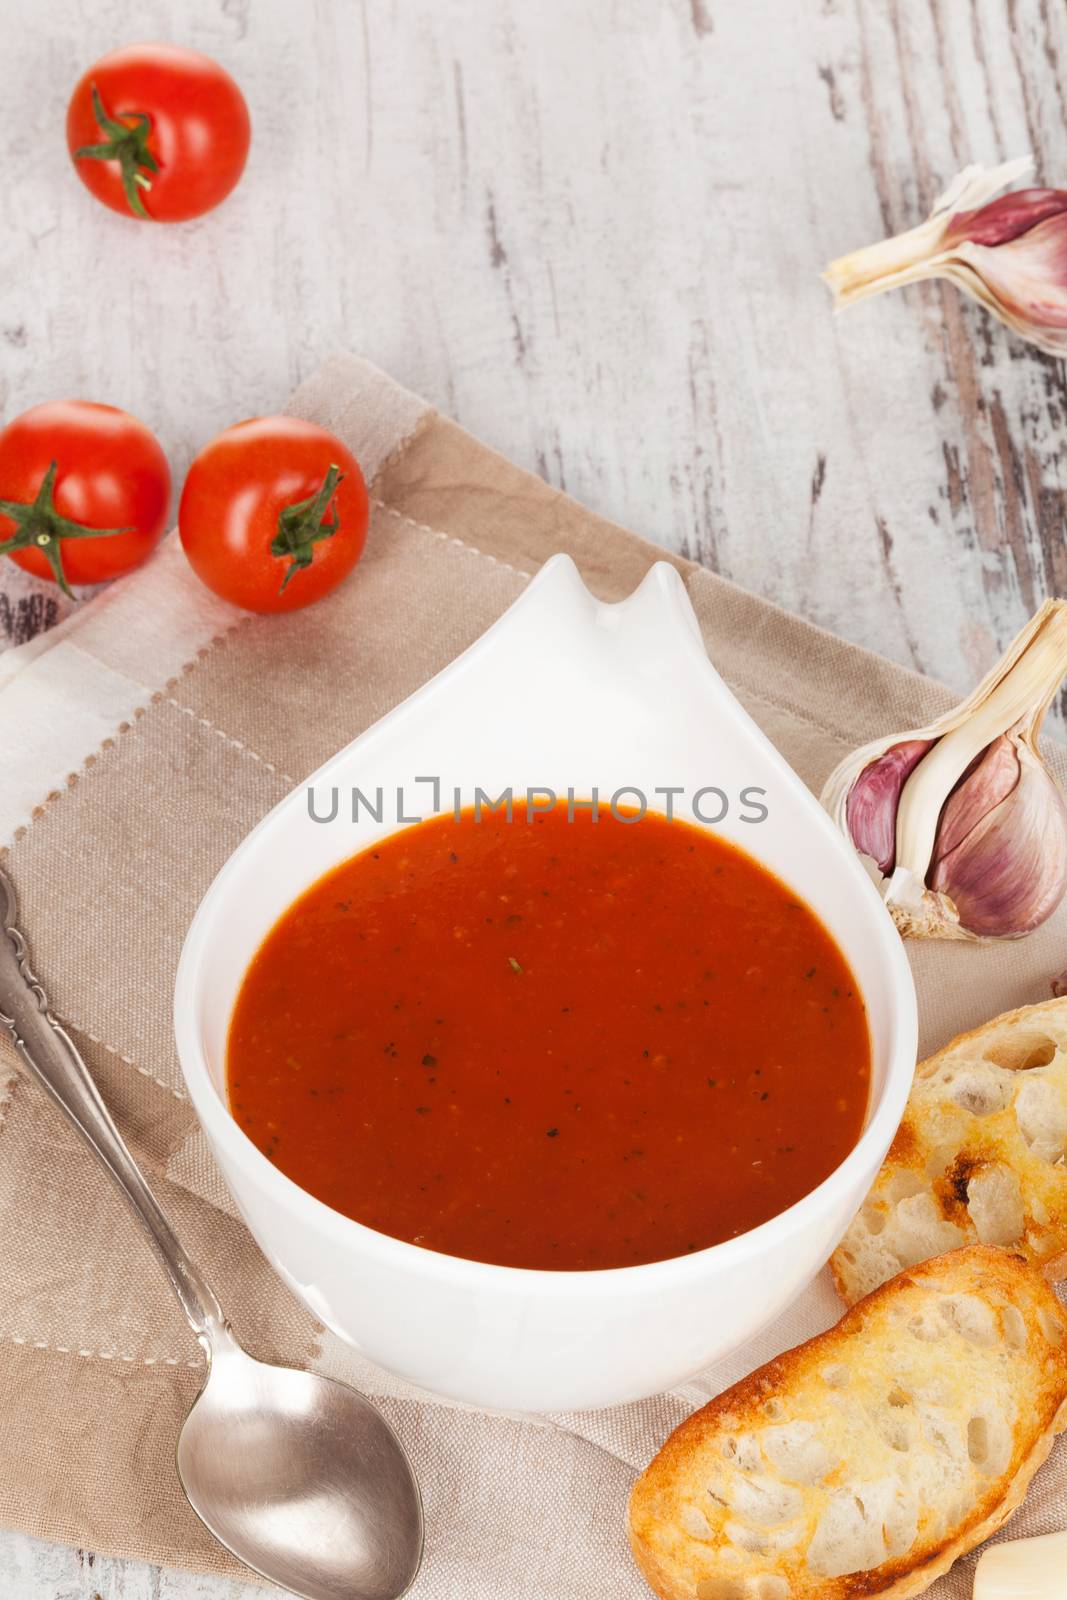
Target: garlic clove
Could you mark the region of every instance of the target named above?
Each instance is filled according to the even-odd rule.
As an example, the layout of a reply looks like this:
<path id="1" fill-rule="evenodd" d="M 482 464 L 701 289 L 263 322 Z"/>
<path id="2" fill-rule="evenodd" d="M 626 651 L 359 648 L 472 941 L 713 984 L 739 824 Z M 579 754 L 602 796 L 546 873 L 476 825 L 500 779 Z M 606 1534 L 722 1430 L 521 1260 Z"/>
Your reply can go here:
<path id="1" fill-rule="evenodd" d="M 946 800 L 939 822 L 935 841 L 934 860 L 938 862 L 957 849 L 988 814 L 1011 794 L 1020 779 L 1020 757 L 1014 741 L 1006 733 L 992 742 L 975 761 Z"/>
<path id="2" fill-rule="evenodd" d="M 848 830 L 858 851 L 872 858 L 886 877 L 892 872 L 895 859 L 895 824 L 896 806 L 905 781 L 931 745 L 931 740 L 911 739 L 894 745 L 862 771 L 849 791 L 846 802 Z"/>
<path id="3" fill-rule="evenodd" d="M 1067 208 L 1067 195 L 1063 190 L 1029 188 L 1008 193 L 976 209 L 954 212 L 947 226 L 942 241 L 944 245 L 956 245 L 966 240 L 976 245 L 991 247 L 1001 246 L 1014 240 L 1051 218 L 1062 214 Z"/>
<path id="4" fill-rule="evenodd" d="M 1067 668 L 1067 601 L 1047 601 L 997 664 L 963 703 L 924 729 L 913 729 L 869 744 L 841 762 L 828 780 L 821 799 L 842 832 L 882 872 L 886 905 L 904 936 L 960 939 L 1017 938 L 1046 920 L 1067 892 L 1067 806 L 1036 749 L 1041 722 Z"/>
<path id="5" fill-rule="evenodd" d="M 1055 1532 L 1031 1538 L 1006 1541 L 987 1546 L 980 1557 L 975 1570 L 973 1600 L 1067 1600 L 1067 1532 Z"/>
<path id="6" fill-rule="evenodd" d="M 949 898 L 957 921 L 976 937 L 1019 937 L 1043 923 L 1060 902 L 1067 888 L 1067 810 L 1059 789 L 1038 758 L 1023 744 L 1016 747 L 1006 738 L 997 741 L 970 779 L 947 801 L 941 828 L 960 839 L 944 853 L 940 832 L 929 882 L 931 890 Z M 993 795 L 994 787 L 983 789 L 1006 775 L 1010 767 L 1013 774 L 1011 789 L 981 814 L 981 808 Z M 987 765 L 998 769 L 987 775 Z"/>
<path id="7" fill-rule="evenodd" d="M 833 291 L 836 307 L 912 282 L 939 276 L 950 280 L 1024 338 L 1052 354 L 1067 355 L 1067 190 L 1032 188 L 989 199 L 997 190 L 1025 175 L 1031 164 L 1027 158 L 991 169 L 967 168 L 936 204 L 929 218 L 916 228 L 833 261 L 823 275 Z"/>

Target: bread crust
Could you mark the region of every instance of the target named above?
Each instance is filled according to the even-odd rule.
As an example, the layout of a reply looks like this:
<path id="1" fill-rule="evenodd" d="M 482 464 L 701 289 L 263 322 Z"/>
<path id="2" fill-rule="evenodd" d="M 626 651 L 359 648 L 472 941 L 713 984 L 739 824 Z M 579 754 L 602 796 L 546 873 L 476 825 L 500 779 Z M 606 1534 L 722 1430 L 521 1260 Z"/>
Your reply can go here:
<path id="1" fill-rule="evenodd" d="M 835 1283 L 845 1303 L 852 1303 L 898 1271 L 924 1258 L 968 1243 L 998 1244 L 1023 1255 L 1055 1283 L 1067 1276 L 1067 997 L 1010 1011 L 956 1038 L 919 1066 L 901 1125 L 869 1195 L 830 1260 Z"/>
<path id="2" fill-rule="evenodd" d="M 676 1429 L 633 1487 L 628 1528 L 634 1559 L 661 1600 L 853 1600 L 876 1595 L 902 1600 L 921 1593 L 959 1557 L 990 1537 L 1015 1510 L 1067 1419 L 1067 1316 L 1040 1274 L 1008 1251 L 975 1245 L 906 1271 L 852 1308 L 835 1327 L 778 1357 L 713 1400 Z M 859 1505 L 883 1497 L 862 1531 L 864 1540 L 877 1539 L 880 1515 L 886 1559 L 849 1571 L 829 1571 L 819 1548 L 834 1502 Z M 883 1421 L 894 1427 L 906 1415 L 916 1441 L 896 1458 L 905 1499 L 910 1475 L 929 1487 L 907 1547 L 891 1553 L 888 1532 L 896 1503 L 885 1491 Z M 929 1451 L 938 1434 L 983 1443 L 982 1427 L 972 1436 L 978 1408 L 999 1394 L 1011 1424 L 989 1417 L 1005 1458 L 987 1472 L 964 1447 L 964 1459 Z M 804 1442 L 791 1462 L 771 1449 L 789 1431 Z M 789 1514 L 783 1524 L 772 1524 L 766 1511 L 778 1495 Z M 784 1545 L 777 1537 L 781 1527 L 802 1534 Z M 888 1411 L 878 1412 L 877 1394 L 888 1394 Z M 941 1394 L 944 1404 L 931 1406 L 922 1396 Z"/>

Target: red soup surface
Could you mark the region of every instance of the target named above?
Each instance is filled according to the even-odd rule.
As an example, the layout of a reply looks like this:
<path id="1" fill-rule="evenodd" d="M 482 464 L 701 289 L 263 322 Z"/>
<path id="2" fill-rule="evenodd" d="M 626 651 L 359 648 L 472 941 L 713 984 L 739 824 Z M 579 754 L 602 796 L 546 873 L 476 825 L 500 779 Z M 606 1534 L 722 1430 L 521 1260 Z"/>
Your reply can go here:
<path id="1" fill-rule="evenodd" d="M 805 1195 L 839 1164 L 859 1138 L 869 1093 L 870 1045 L 864 1006 L 844 955 L 812 911 L 748 855 L 705 830 L 650 814 L 631 823 L 577 812 L 571 823 L 563 807 L 536 816 L 439 817 L 390 836 L 319 879 L 280 919 L 253 960 L 237 1000 L 229 1040 L 229 1095 L 234 1118 L 277 1167 L 326 1204 L 385 1234 L 455 1256 L 525 1268 L 596 1269 L 645 1263 L 693 1252 L 751 1229 Z"/>

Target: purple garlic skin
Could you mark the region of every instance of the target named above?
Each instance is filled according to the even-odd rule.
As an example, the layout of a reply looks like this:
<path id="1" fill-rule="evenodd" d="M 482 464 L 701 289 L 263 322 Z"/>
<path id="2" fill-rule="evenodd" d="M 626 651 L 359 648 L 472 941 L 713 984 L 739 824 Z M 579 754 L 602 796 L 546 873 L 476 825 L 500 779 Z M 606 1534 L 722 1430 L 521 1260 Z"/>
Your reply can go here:
<path id="1" fill-rule="evenodd" d="M 885 878 L 891 875 L 895 864 L 896 847 L 895 822 L 900 793 L 906 780 L 933 744 L 934 740 L 908 740 L 893 746 L 861 772 L 849 792 L 846 805 L 846 821 L 849 834 L 856 849 L 874 860 Z"/>
<path id="2" fill-rule="evenodd" d="M 1010 242 L 1052 217 L 1067 212 L 1067 190 L 1029 188 L 1007 194 L 977 209 L 957 213 L 950 219 L 942 242 L 944 246 L 951 246 L 966 240 L 979 245 L 994 247 Z"/>
<path id="3" fill-rule="evenodd" d="M 1067 891 L 1067 808 L 1057 785 L 1027 745 L 1003 735 L 993 742 L 948 798 L 942 811 L 928 885 L 953 903 L 962 926 L 978 937 L 1017 937 L 1035 929 L 1055 911 Z"/>
<path id="4" fill-rule="evenodd" d="M 1019 781 L 1020 760 L 1017 746 L 1008 736 L 1002 735 L 986 748 L 971 764 L 946 801 L 939 820 L 932 866 L 955 850 L 990 812 L 1011 794 Z"/>

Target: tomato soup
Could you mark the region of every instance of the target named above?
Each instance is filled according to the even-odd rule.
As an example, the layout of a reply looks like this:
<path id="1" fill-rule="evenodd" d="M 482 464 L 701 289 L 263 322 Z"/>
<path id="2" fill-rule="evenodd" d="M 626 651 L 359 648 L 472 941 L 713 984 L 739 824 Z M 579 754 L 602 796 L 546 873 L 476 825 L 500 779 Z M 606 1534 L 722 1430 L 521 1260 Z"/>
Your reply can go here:
<path id="1" fill-rule="evenodd" d="M 841 951 L 812 911 L 748 855 L 704 829 L 650 814 L 632 822 L 559 808 L 535 816 L 438 817 L 390 836 L 317 881 L 278 921 L 251 964 L 236 1002 L 229 1039 L 228 1078 L 232 1115 L 268 1158 L 306 1191 L 369 1227 L 435 1251 L 508 1266 L 565 1270 L 621 1267 L 684 1255 L 751 1229 L 804 1196 L 839 1164 L 859 1137 L 868 1098 L 871 1047 L 861 994 Z"/>

